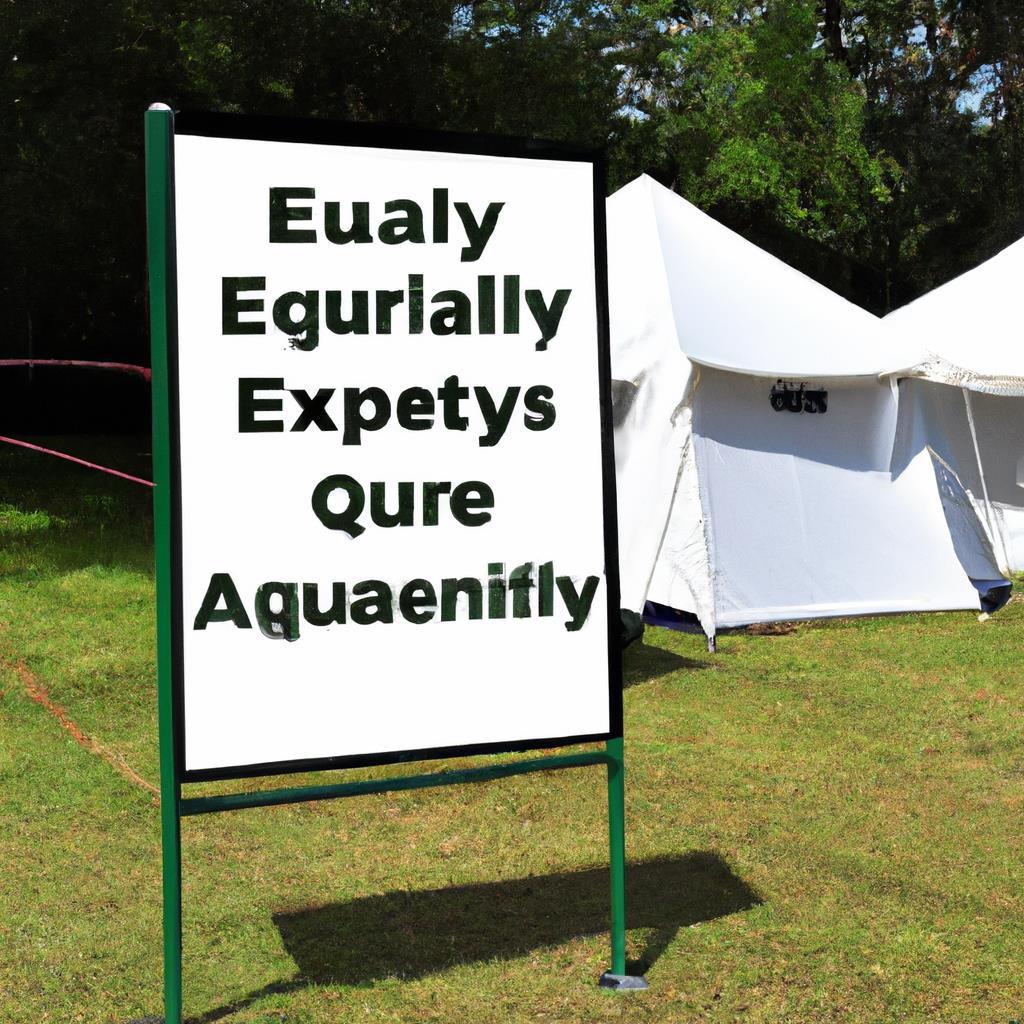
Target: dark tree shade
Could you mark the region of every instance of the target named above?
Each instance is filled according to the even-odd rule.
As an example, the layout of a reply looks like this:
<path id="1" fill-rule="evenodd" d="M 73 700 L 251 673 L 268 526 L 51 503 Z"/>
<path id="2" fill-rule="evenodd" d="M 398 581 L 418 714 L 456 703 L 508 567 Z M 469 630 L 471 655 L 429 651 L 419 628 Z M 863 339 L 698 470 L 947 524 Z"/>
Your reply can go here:
<path id="1" fill-rule="evenodd" d="M 929 0 L 909 5 L 878 0 L 780 0 L 773 3 L 543 0 L 408 3 L 389 0 L 53 0 L 45 4 L 16 1 L 0 5 L 0 356 L 70 357 L 147 363 L 141 113 L 154 99 L 185 107 L 404 123 L 428 127 L 542 136 L 608 147 L 614 188 L 643 172 L 652 174 L 760 244 L 867 308 L 881 313 L 968 268 L 1024 232 L 1024 6 L 1016 0 Z M 0 428 L 38 430 L 147 428 L 148 395 L 142 383 L 86 373 L 0 370 Z"/>

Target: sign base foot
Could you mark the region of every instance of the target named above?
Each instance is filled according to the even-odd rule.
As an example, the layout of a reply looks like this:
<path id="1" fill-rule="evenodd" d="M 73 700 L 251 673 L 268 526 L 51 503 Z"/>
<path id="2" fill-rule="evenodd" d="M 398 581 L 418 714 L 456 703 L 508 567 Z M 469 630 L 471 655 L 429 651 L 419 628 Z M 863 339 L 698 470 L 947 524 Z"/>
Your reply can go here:
<path id="1" fill-rule="evenodd" d="M 645 978 L 641 975 L 622 975 L 604 972 L 599 979 L 599 987 L 617 991 L 634 991 L 647 990 L 649 986 Z"/>

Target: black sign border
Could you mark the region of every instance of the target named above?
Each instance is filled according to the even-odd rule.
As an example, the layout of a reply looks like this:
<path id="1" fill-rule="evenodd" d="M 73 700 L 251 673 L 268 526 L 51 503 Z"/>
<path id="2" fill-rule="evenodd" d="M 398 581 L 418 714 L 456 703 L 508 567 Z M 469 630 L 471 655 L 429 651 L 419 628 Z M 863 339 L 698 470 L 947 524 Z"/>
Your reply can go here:
<path id="1" fill-rule="evenodd" d="M 171 464 L 172 661 L 172 690 L 175 758 L 180 782 L 198 782 L 390 765 L 419 761 L 538 750 L 617 739 L 623 736 L 623 723 L 620 603 L 608 313 L 606 228 L 605 223 L 606 159 L 603 151 L 549 141 L 479 134 L 441 132 L 401 126 L 180 110 L 174 114 L 174 134 L 223 138 L 580 162 L 593 165 L 593 209 L 600 421 L 602 455 L 605 574 L 608 618 L 607 624 L 609 731 L 601 733 L 291 760 L 187 770 L 185 756 L 184 657 L 177 311 L 177 290 L 169 304 L 167 345 Z M 176 280 L 177 254 L 172 231 L 170 280 Z M 173 139 L 172 135 L 171 208 L 174 212 Z"/>

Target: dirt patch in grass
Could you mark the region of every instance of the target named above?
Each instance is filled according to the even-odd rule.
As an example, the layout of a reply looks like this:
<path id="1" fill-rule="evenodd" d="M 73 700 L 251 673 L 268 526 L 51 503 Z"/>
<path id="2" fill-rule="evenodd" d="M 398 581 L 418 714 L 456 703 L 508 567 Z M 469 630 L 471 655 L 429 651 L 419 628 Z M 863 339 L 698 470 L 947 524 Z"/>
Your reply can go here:
<path id="1" fill-rule="evenodd" d="M 130 782 L 152 794 L 154 804 L 159 804 L 160 796 L 159 788 L 142 777 L 128 764 L 123 755 L 89 736 L 73 721 L 64 708 L 52 700 L 43 683 L 20 661 L 9 661 L 0 657 L 0 668 L 6 669 L 19 679 L 26 695 L 45 710 L 72 738 L 83 749 L 99 757 Z"/>

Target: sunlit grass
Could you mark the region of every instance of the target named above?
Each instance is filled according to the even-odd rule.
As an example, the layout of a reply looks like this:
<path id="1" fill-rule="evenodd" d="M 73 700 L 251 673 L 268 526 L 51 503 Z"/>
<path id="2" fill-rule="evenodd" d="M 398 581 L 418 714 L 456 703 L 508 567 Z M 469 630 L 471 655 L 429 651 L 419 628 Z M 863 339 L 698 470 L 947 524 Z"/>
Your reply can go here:
<path id="1" fill-rule="evenodd" d="M 1024 602 L 1017 600 L 984 624 L 969 613 L 836 621 L 720 638 L 718 654 L 708 655 L 701 638 L 655 629 L 626 653 L 627 812 L 631 886 L 629 947 L 653 985 L 645 995 L 615 996 L 596 990 L 595 978 L 607 965 L 605 787 L 600 769 L 588 768 L 485 784 L 187 819 L 184 824 L 186 1008 L 198 1021 L 320 1023 L 356 1020 L 473 1022 L 554 1021 L 951 1022 L 1007 1022 L 1022 1017 L 1024 793 Z M 160 1011 L 159 822 L 149 795 L 81 747 L 24 691 L 20 663 L 88 734 L 117 750 L 148 780 L 157 781 L 151 534 L 144 489 L 26 454 L 0 455 L 3 501 L 20 516 L 48 516 L 50 526 L 0 534 L 0 743 L 0 1021 L 121 1022 Z M 145 476 L 131 443 L 90 454 Z"/>
<path id="2" fill-rule="evenodd" d="M 30 533 L 47 530 L 52 527 L 58 528 L 67 526 L 67 521 L 57 516 L 52 516 L 45 512 L 38 510 L 25 511 L 7 503 L 0 502 L 0 537 Z"/>

